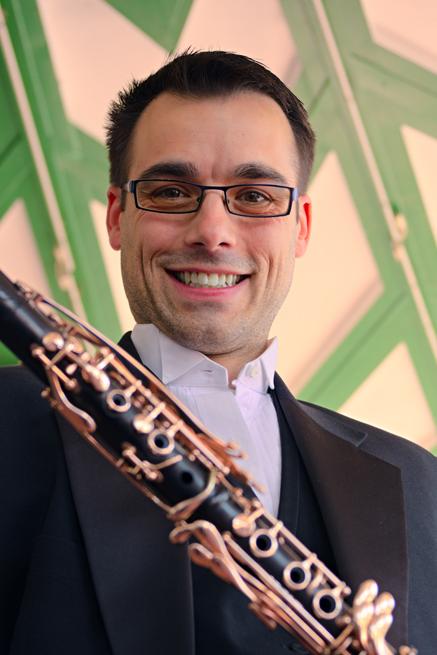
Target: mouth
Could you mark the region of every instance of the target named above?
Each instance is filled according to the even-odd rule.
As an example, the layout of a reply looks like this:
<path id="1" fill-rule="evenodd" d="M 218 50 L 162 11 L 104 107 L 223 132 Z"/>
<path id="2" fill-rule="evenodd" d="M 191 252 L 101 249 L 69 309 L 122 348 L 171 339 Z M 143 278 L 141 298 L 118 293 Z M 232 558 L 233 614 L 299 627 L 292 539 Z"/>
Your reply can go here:
<path id="1" fill-rule="evenodd" d="M 186 285 L 193 288 L 209 288 L 214 289 L 234 287 L 249 276 L 230 273 L 209 273 L 205 271 L 173 271 L 167 269 L 167 272 L 181 282 Z"/>

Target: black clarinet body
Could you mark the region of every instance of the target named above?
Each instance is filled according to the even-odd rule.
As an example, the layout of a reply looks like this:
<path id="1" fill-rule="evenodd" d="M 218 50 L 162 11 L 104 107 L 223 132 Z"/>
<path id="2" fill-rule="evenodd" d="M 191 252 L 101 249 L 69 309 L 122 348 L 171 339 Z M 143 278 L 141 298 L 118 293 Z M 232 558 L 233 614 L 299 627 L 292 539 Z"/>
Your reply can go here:
<path id="1" fill-rule="evenodd" d="M 189 553 L 194 562 L 207 568 L 247 596 L 250 608 L 270 629 L 279 626 L 292 634 L 314 655 L 391 655 L 413 655 L 414 651 L 406 646 L 396 651 L 385 642 L 385 635 L 390 626 L 394 602 L 389 594 L 378 594 L 377 584 L 369 580 L 361 586 L 350 607 L 344 600 L 351 592 L 347 585 L 336 576 L 279 521 L 265 510 L 252 491 L 257 486 L 238 465 L 239 451 L 237 444 L 223 442 L 210 433 L 165 387 L 155 376 L 118 347 L 65 309 L 22 284 L 14 284 L 0 272 L 0 338 L 13 353 L 47 385 L 43 393 L 54 408 L 62 414 L 82 436 L 146 496 L 160 507 L 174 524 L 170 538 L 176 544 L 190 540 Z M 371 605 L 378 620 L 373 635 L 366 617 Z"/>

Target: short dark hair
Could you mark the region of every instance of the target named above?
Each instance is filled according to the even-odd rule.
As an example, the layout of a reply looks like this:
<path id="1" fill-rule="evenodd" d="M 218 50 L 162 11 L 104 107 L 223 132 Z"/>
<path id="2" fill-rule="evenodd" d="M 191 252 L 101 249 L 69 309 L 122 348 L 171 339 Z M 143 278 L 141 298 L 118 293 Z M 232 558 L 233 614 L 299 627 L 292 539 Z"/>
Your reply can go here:
<path id="1" fill-rule="evenodd" d="M 220 51 L 187 51 L 173 58 L 155 73 L 141 81 L 133 80 L 127 89 L 121 91 L 109 110 L 107 129 L 107 142 L 110 164 L 110 179 L 112 184 L 120 186 L 127 181 L 129 162 L 129 151 L 132 133 L 141 114 L 151 101 L 165 91 L 186 97 L 201 98 L 230 95 L 237 92 L 252 91 L 264 94 L 272 98 L 282 109 L 288 120 L 295 138 L 299 156 L 299 186 L 302 191 L 306 189 L 314 157 L 315 135 L 310 125 L 307 113 L 303 104 L 280 79 L 262 64 L 246 56 L 230 52 Z"/>

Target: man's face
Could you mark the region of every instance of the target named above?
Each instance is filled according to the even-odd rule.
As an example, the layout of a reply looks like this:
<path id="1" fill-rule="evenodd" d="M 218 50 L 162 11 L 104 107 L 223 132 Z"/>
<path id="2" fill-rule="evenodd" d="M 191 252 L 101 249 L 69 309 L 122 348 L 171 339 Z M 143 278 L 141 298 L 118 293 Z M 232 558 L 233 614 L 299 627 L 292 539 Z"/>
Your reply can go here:
<path id="1" fill-rule="evenodd" d="M 291 283 L 295 258 L 304 254 L 309 236 L 310 204 L 307 196 L 302 196 L 289 215 L 281 218 L 251 218 L 232 215 L 226 210 L 222 191 L 207 191 L 199 212 L 180 216 L 143 211 L 136 208 L 133 195 L 127 194 L 124 211 L 120 207 L 120 189 L 111 186 L 108 192 L 108 230 L 112 248 L 121 249 L 122 273 L 127 296 L 135 319 L 141 323 L 153 323 L 168 336 L 183 345 L 210 355 L 261 352 L 265 346 L 271 324 L 286 296 Z M 281 183 L 294 187 L 298 182 L 298 156 L 293 134 L 282 110 L 270 97 L 254 92 L 246 92 L 218 98 L 195 99 L 164 93 L 157 97 L 143 112 L 135 128 L 131 141 L 129 179 L 148 177 L 183 180 L 208 185 Z M 180 279 L 193 272 L 222 275 L 236 275 L 238 282 L 222 288 L 190 286 Z"/>

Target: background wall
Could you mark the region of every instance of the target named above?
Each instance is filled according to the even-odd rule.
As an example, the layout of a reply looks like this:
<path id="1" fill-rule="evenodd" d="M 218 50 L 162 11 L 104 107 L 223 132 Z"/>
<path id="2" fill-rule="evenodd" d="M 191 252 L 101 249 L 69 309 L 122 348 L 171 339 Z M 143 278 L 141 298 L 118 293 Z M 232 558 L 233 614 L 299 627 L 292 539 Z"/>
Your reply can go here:
<path id="1" fill-rule="evenodd" d="M 307 256 L 298 262 L 294 287 L 271 333 L 280 335 L 280 371 L 298 395 L 392 430 L 430 448 L 437 446 L 437 201 L 435 175 L 437 168 L 437 41 L 435 37 L 437 2 L 429 0 L 200 0 L 0 0 L 0 189 L 0 264 L 11 277 L 22 279 L 72 308 L 114 339 L 133 323 L 121 287 L 118 256 L 107 247 L 104 222 L 107 168 L 103 143 L 107 104 L 132 77 L 144 77 L 164 63 L 168 53 L 188 47 L 233 49 L 263 61 L 304 100 L 318 136 L 317 158 L 310 190 L 314 203 L 314 236 Z M 12 360 L 5 348 L 0 353 L 2 364 Z"/>

